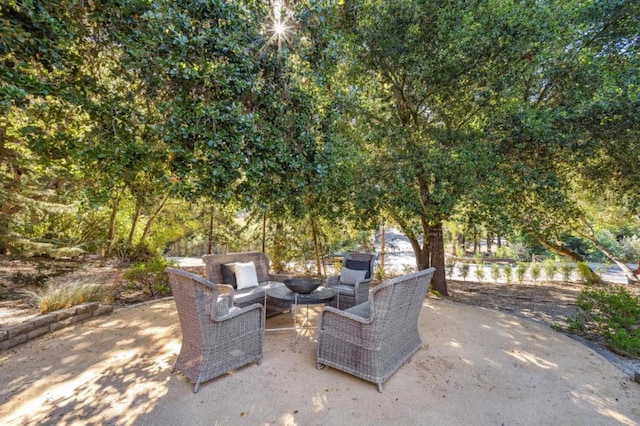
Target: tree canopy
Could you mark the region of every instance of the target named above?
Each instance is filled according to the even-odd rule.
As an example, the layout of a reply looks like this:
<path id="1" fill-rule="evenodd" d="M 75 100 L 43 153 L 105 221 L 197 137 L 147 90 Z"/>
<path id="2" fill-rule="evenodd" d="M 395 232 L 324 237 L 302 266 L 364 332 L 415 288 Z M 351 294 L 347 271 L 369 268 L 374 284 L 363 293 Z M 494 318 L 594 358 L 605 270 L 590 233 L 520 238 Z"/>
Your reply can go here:
<path id="1" fill-rule="evenodd" d="M 274 229 L 270 246 L 288 246 L 281 234 L 288 224 L 313 239 L 311 250 L 317 262 L 335 246 L 336 229 L 372 229 L 387 219 L 400 227 L 411 241 L 418 268 L 437 267 L 432 287 L 446 295 L 444 232 L 447 223 L 483 224 L 497 233 L 521 235 L 558 253 L 579 255 L 568 246 L 569 237 L 585 239 L 618 259 L 603 239 L 606 232 L 629 236 L 639 229 L 638 150 L 640 5 L 634 0 L 580 1 L 513 1 L 479 0 L 445 3 L 416 0 L 346 0 L 338 2 L 187 1 L 145 0 L 86 2 L 67 0 L 18 2 L 9 0 L 0 5 L 0 252 L 44 253 L 42 244 L 109 253 L 121 244 L 130 247 L 152 240 L 158 248 L 195 230 L 165 222 L 171 217 L 184 223 L 184 202 L 198 207 L 194 224 L 212 237 L 214 218 L 227 227 L 230 210 L 246 210 L 253 221 Z M 603 202 L 625 219 L 615 224 L 601 214 Z"/>

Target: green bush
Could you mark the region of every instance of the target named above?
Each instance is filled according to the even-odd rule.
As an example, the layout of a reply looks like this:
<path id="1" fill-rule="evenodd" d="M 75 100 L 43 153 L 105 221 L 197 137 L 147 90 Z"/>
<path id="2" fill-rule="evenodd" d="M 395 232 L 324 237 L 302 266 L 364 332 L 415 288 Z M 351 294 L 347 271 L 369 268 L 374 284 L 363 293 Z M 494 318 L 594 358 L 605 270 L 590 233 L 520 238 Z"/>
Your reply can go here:
<path id="1" fill-rule="evenodd" d="M 576 303 L 577 310 L 575 315 L 568 319 L 570 332 L 576 333 L 593 333 L 606 339 L 608 347 L 615 352 L 628 356 L 640 357 L 640 299 L 630 294 L 624 286 L 614 286 L 601 289 L 594 289 L 590 288 L 584 289 L 578 297 Z"/>
<path id="2" fill-rule="evenodd" d="M 374 277 L 375 279 L 379 281 L 383 281 L 385 279 L 386 275 L 385 269 L 383 266 L 379 265 L 375 268 Z"/>
<path id="3" fill-rule="evenodd" d="M 593 272 L 587 262 L 578 262 L 576 266 L 578 275 L 581 281 L 586 284 L 590 285 L 595 283 L 593 277 Z"/>
<path id="4" fill-rule="evenodd" d="M 497 283 L 498 280 L 501 276 L 501 271 L 499 265 L 500 264 L 494 263 L 491 266 L 491 276 L 495 283 Z"/>
<path id="5" fill-rule="evenodd" d="M 125 240 L 118 240 L 111 249 L 109 254 L 110 256 L 124 261 L 139 262 L 146 262 L 153 261 L 159 257 L 159 251 L 146 242 L 141 242 L 133 246 L 129 245 Z"/>
<path id="6" fill-rule="evenodd" d="M 512 278 L 512 274 L 513 270 L 510 264 L 506 264 L 504 268 L 503 269 L 503 273 L 507 284 L 511 284 Z"/>
<path id="7" fill-rule="evenodd" d="M 479 282 L 483 282 L 484 277 L 485 279 L 485 274 L 484 263 L 479 263 L 481 264 L 476 264 L 475 274 L 476 278 Z"/>
<path id="8" fill-rule="evenodd" d="M 566 281 L 570 281 L 572 273 L 575 268 L 574 265 L 568 262 L 562 262 L 560 265 L 560 271 L 562 275 L 563 280 Z"/>
<path id="9" fill-rule="evenodd" d="M 146 262 L 141 262 L 134 265 L 125 271 L 124 276 L 133 286 L 140 288 L 147 294 L 153 296 L 167 296 L 171 294 L 171 290 L 168 280 L 168 276 L 165 271 L 166 266 L 172 266 L 165 258 L 156 256 L 156 257 Z"/>
<path id="10" fill-rule="evenodd" d="M 458 267 L 459 272 L 462 277 L 465 282 L 469 273 L 470 267 L 469 263 L 465 262 L 461 262 Z"/>
<path id="11" fill-rule="evenodd" d="M 455 268 L 456 263 L 455 259 L 448 257 L 445 261 L 445 267 L 446 275 L 450 277 L 452 276 Z"/>
<path id="12" fill-rule="evenodd" d="M 558 265 L 555 260 L 551 259 L 546 259 L 542 264 L 542 268 L 547 279 L 547 280 L 551 281 L 554 279 L 555 275 L 558 271 Z"/>
<path id="13" fill-rule="evenodd" d="M 505 258 L 511 258 L 515 256 L 515 253 L 509 248 L 504 246 L 496 248 L 495 257 L 504 259 Z"/>
<path id="14" fill-rule="evenodd" d="M 516 276 L 519 283 L 522 283 L 527 270 L 528 270 L 529 266 L 527 263 L 523 262 L 518 262 L 516 266 Z"/>
<path id="15" fill-rule="evenodd" d="M 530 274 L 534 282 L 538 282 L 537 281 L 540 277 L 541 271 L 541 267 L 540 263 L 536 262 L 533 262 L 530 267 Z"/>

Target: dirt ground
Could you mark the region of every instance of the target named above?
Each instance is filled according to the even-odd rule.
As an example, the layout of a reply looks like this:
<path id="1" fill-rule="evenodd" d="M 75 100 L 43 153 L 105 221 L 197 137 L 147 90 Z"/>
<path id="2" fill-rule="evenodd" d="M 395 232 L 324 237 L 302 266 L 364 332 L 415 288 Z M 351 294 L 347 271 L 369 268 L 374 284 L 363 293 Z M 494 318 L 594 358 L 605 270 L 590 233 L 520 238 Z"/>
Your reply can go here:
<path id="1" fill-rule="evenodd" d="M 125 267 L 118 263 L 90 257 L 77 261 L 61 261 L 37 260 L 28 262 L 0 257 L 0 327 L 17 323 L 39 314 L 25 291 L 37 291 L 48 285 L 53 285 L 64 280 L 79 280 L 95 282 L 105 287 L 110 302 L 118 306 L 138 303 L 158 297 L 145 292 L 123 278 Z M 556 281 L 552 282 L 525 283 L 521 284 L 515 283 L 509 285 L 502 283 L 448 280 L 449 299 L 454 302 L 496 310 L 533 320 L 551 326 L 565 326 L 567 318 L 574 313 L 576 299 L 583 288 L 582 284 Z M 610 354 L 633 370 L 640 371 L 640 360 L 624 358 Z M 603 343 L 596 340 L 591 343 L 606 352 Z M 632 292 L 640 297 L 640 288 L 631 287 Z"/>

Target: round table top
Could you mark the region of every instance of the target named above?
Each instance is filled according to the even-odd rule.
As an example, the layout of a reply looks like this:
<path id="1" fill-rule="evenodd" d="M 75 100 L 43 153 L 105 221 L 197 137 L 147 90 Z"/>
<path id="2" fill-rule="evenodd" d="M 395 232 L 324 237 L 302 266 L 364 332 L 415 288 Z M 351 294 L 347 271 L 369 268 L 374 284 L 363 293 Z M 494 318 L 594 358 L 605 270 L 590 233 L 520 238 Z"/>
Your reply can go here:
<path id="1" fill-rule="evenodd" d="M 294 293 L 283 284 L 269 288 L 266 292 L 267 296 L 280 300 L 293 302 L 297 302 L 299 304 L 322 304 L 331 301 L 337 294 L 337 290 L 332 288 L 319 287 L 311 293 L 303 294 Z"/>

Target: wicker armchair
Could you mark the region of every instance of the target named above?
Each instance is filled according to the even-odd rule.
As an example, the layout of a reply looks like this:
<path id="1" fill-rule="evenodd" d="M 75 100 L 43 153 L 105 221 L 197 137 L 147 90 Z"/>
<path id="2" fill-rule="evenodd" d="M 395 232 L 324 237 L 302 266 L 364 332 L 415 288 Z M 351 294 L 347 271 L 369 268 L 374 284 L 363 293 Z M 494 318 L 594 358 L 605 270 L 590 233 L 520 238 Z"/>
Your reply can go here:
<path id="1" fill-rule="evenodd" d="M 329 366 L 377 384 L 380 393 L 384 382 L 422 346 L 417 325 L 419 314 L 435 268 L 430 268 L 425 270 L 392 279 L 378 285 L 372 289 L 370 301 L 343 311 L 327 306 L 323 309 L 318 337 L 317 356 L 317 367 Z"/>
<path id="2" fill-rule="evenodd" d="M 170 284 L 175 300 L 182 332 L 182 346 L 172 371 L 179 370 L 189 379 L 195 383 L 194 394 L 198 391 L 200 383 L 207 381 L 254 361 L 261 364 L 264 331 L 263 306 L 256 304 L 242 308 L 233 306 L 233 288 L 223 285 L 215 285 L 202 277 L 188 272 L 172 268 L 167 268 Z"/>
<path id="3" fill-rule="evenodd" d="M 345 283 L 341 275 L 327 277 L 325 285 L 327 287 L 335 288 L 340 296 L 327 305 L 341 309 L 346 309 L 367 301 L 369 296 L 369 285 L 373 277 L 374 271 L 374 263 L 376 256 L 375 254 L 357 253 L 347 253 L 344 257 L 342 266 L 347 268 L 357 270 L 366 270 L 365 278 L 357 280 L 353 283 Z"/>

